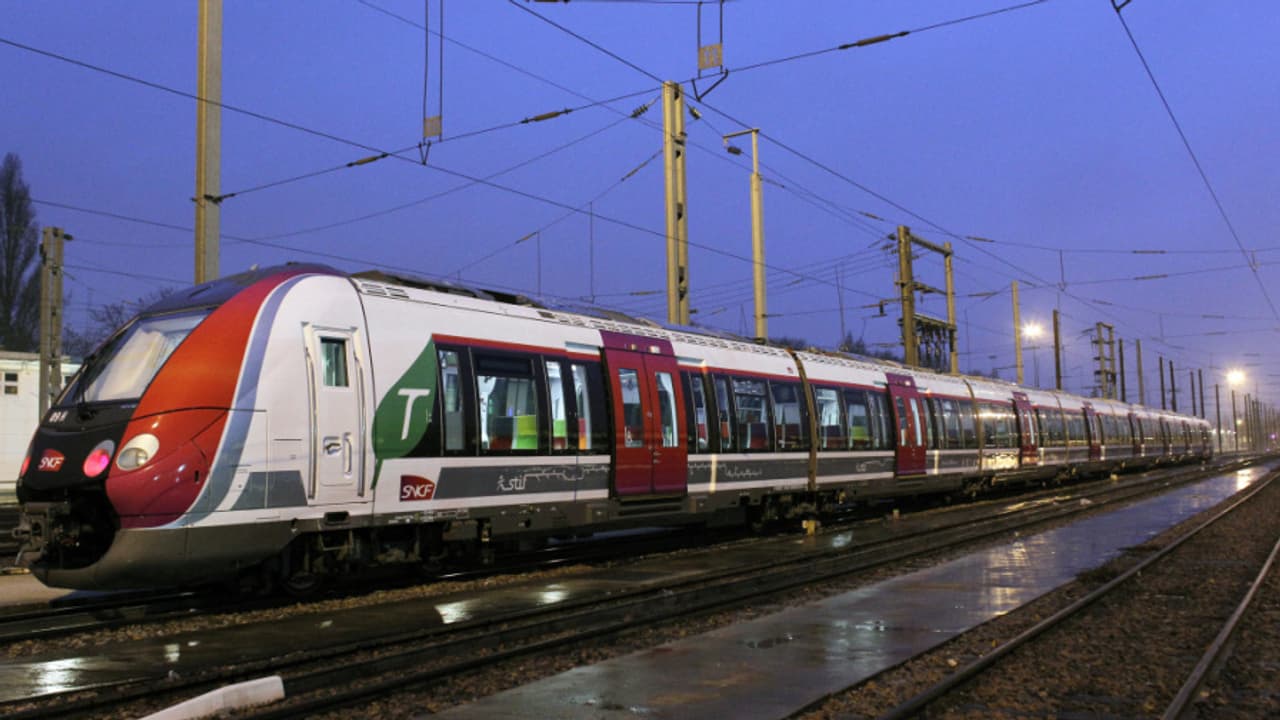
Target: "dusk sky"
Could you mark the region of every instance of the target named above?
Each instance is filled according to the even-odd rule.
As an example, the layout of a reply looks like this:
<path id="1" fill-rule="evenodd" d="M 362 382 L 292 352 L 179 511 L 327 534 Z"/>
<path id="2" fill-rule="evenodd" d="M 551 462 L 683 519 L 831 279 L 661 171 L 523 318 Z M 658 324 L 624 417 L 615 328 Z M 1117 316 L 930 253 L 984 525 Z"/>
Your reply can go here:
<path id="1" fill-rule="evenodd" d="M 1279 401 L 1280 272 L 1280 7 L 1272 0 L 1131 0 L 1122 13 L 1222 207 L 1216 206 L 1110 0 L 1050 0 L 953 24 L 1016 4 L 1009 0 L 887 2 L 734 0 L 723 5 L 725 80 L 699 100 L 686 88 L 702 119 L 687 118 L 691 300 L 695 323 L 751 334 L 749 138 L 738 156 L 726 153 L 720 136 L 748 127 L 760 127 L 771 334 L 834 348 L 840 338 L 839 274 L 848 331 L 873 345 L 898 341 L 897 303 L 868 307 L 894 298 L 896 259 L 884 241 L 902 223 L 927 240 L 955 245 L 962 369 L 1014 375 L 1010 281 L 1021 284 L 1022 318 L 1049 328 L 1053 307 L 1062 309 L 1068 391 L 1088 393 L 1094 381 L 1087 333 L 1097 321 L 1112 323 L 1125 344 L 1130 400 L 1137 396 L 1132 340 L 1142 339 L 1147 402 L 1158 406 L 1157 356 L 1177 364 L 1180 409 L 1188 411 L 1187 370 L 1203 368 L 1212 418 L 1212 385 L 1237 366 L 1268 403 Z M 222 202 L 222 274 L 289 261 L 323 262 L 347 270 L 379 268 L 550 297 L 588 300 L 633 313 L 665 319 L 665 256 L 660 82 L 697 77 L 697 5 L 680 1 L 445 2 L 440 72 L 440 0 L 429 1 L 431 36 L 424 32 L 424 1 L 340 0 L 262 3 L 227 0 L 224 7 L 222 193 L 240 193 Z M 59 225 L 76 238 L 66 248 L 70 322 L 84 324 L 89 307 L 136 298 L 192 280 L 195 110 L 197 6 L 195 2 L 10 2 L 0 3 L 0 151 L 19 154 L 41 224 Z M 419 163 L 426 51 L 429 115 L 443 110 L 443 137 Z M 1026 354 L 1027 384 L 1053 385 L 1051 337 Z M 909 29 L 893 41 L 749 67 Z M 368 157 L 372 148 L 404 154 L 242 193 Z M 704 41 L 719 40 L 720 7 L 702 7 Z M 923 256 L 917 274 L 941 287 L 941 262 Z M 570 107 L 572 114 L 520 125 L 522 119 Z M 945 307 L 935 295 L 921 309 L 941 317 Z M 100 68 L 70 64 L 32 48 Z"/>

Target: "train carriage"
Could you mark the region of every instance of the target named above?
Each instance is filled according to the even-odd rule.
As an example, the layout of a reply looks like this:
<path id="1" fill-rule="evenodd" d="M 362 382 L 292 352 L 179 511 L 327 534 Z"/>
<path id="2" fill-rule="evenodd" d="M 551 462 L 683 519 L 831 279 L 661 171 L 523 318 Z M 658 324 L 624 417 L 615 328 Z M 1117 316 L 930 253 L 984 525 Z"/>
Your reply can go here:
<path id="1" fill-rule="evenodd" d="M 1137 460 L 1150 462 L 1208 456 L 1205 422 L 1184 416 L 834 354 L 772 347 L 719 333 L 664 326 L 601 310 L 547 307 L 513 296 L 381 273 L 344 274 L 322 266 L 292 265 L 234 275 L 175 294 L 142 312 L 90 357 L 37 429 L 20 476 L 22 558 L 48 585 L 105 588 L 178 585 L 248 576 L 271 578 L 303 590 L 324 577 L 397 562 L 436 565 L 452 553 L 482 553 L 495 545 L 639 525 L 752 522 L 804 518 L 850 502 L 977 489 L 987 484 L 1035 480 Z"/>

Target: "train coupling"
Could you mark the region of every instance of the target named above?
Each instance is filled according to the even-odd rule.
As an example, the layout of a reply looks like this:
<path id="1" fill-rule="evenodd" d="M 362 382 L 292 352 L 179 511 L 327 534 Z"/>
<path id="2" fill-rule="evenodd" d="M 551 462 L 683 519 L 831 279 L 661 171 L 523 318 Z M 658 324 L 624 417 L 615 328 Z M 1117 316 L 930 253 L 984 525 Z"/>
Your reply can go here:
<path id="1" fill-rule="evenodd" d="M 29 503 L 25 504 L 17 526 L 10 532 L 19 545 L 15 566 L 29 567 L 43 557 L 52 538 L 53 529 L 59 525 L 58 518 L 70 515 L 70 507 L 68 502 L 49 502 L 45 503 Z"/>

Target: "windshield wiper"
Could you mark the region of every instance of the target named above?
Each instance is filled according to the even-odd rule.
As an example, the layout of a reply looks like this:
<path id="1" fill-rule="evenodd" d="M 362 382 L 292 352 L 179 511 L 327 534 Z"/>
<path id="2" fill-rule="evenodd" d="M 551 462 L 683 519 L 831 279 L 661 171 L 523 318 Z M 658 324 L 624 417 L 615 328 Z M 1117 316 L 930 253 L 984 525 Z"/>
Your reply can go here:
<path id="1" fill-rule="evenodd" d="M 95 416 L 97 411 L 90 407 L 85 397 L 86 388 L 95 364 L 101 353 L 95 352 L 85 357 L 77 380 L 74 397 L 78 417 L 82 421 L 90 420 Z"/>

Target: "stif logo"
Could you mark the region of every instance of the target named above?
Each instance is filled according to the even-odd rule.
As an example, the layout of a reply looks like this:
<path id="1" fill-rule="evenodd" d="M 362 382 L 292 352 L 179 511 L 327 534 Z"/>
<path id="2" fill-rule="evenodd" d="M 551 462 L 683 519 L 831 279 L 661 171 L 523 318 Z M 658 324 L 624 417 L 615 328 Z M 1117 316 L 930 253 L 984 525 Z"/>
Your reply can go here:
<path id="1" fill-rule="evenodd" d="M 400 501 L 412 501 L 429 500 L 433 498 L 436 487 L 436 483 L 427 478 L 409 475 L 402 475 L 400 487 Z"/>
<path id="2" fill-rule="evenodd" d="M 38 466 L 38 471 L 55 472 L 60 471 L 66 457 L 61 453 L 52 449 L 48 449 L 43 453 Z"/>

